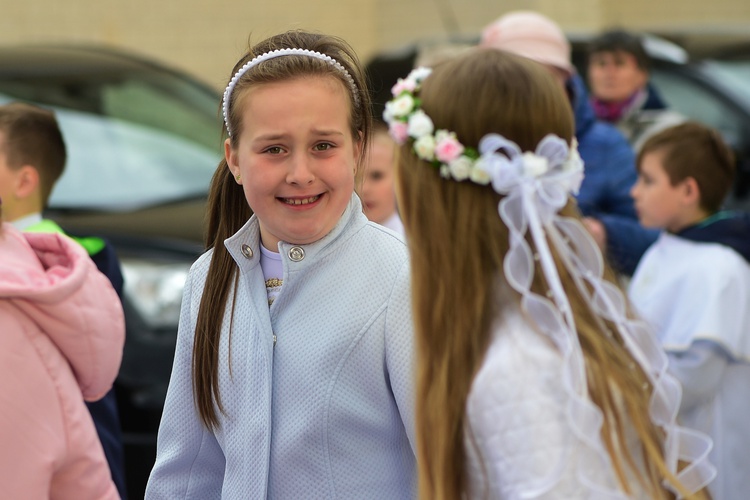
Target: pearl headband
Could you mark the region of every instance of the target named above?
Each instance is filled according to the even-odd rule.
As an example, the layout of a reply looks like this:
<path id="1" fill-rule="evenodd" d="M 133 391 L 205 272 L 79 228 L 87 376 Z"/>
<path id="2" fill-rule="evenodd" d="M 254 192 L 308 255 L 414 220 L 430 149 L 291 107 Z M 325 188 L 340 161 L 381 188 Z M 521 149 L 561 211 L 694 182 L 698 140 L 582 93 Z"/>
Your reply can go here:
<path id="1" fill-rule="evenodd" d="M 227 129 L 228 135 L 231 136 L 231 132 L 228 119 L 229 113 L 229 104 L 231 95 L 239 79 L 248 71 L 255 66 L 267 60 L 283 56 L 294 55 L 300 55 L 319 59 L 327 62 L 342 73 L 350 88 L 352 93 L 355 106 L 359 106 L 360 102 L 357 87 L 353 79 L 345 67 L 333 58 L 325 54 L 318 52 L 305 49 L 291 48 L 279 49 L 261 54 L 248 62 L 239 69 L 232 78 L 225 90 L 223 97 L 222 109 L 224 121 Z"/>

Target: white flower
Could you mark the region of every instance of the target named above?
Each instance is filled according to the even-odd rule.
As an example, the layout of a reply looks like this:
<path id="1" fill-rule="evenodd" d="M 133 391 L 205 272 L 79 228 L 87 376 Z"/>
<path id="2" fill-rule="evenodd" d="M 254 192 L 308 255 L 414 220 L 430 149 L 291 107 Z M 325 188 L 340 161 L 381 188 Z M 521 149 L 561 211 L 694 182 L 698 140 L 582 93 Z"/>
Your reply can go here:
<path id="1" fill-rule="evenodd" d="M 419 158 L 429 161 L 433 161 L 434 157 L 435 141 L 433 136 L 429 135 L 425 135 L 417 139 L 414 143 L 413 148 Z"/>
<path id="2" fill-rule="evenodd" d="M 470 180 L 478 184 L 485 185 L 489 184 L 491 180 L 491 175 L 489 171 L 485 167 L 485 161 L 481 158 L 473 163 L 473 167 L 469 175 Z"/>
<path id="3" fill-rule="evenodd" d="M 439 172 L 440 172 L 440 176 L 446 179 L 450 179 L 450 170 L 448 166 L 444 164 L 443 163 L 440 167 Z"/>
<path id="4" fill-rule="evenodd" d="M 433 132 L 434 128 L 433 122 L 425 112 L 420 109 L 414 112 L 408 119 L 408 135 L 414 138 L 418 139 Z"/>
<path id="5" fill-rule="evenodd" d="M 414 101 L 411 95 L 407 94 L 403 94 L 386 104 L 386 112 L 389 117 L 402 117 L 408 115 L 414 107 Z"/>
<path id="6" fill-rule="evenodd" d="M 526 152 L 522 155 L 523 173 L 525 176 L 538 177 L 542 175 L 548 171 L 549 167 L 548 159 L 530 152 Z"/>
<path id="7" fill-rule="evenodd" d="M 462 155 L 452 161 L 448 165 L 449 169 L 452 176 L 455 180 L 460 181 L 464 180 L 468 178 L 471 172 L 473 163 L 471 159 L 467 157 Z"/>
<path id="8" fill-rule="evenodd" d="M 417 83 L 421 83 L 425 79 L 431 74 L 432 70 L 431 68 L 422 66 L 415 69 L 411 71 L 407 78 L 413 79 Z"/>

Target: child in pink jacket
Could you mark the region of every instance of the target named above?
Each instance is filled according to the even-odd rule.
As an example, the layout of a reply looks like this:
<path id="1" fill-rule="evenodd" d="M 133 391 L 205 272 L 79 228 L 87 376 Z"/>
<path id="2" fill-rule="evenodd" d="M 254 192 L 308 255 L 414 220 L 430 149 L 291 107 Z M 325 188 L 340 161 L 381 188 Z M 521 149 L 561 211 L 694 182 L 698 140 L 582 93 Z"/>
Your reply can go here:
<path id="1" fill-rule="evenodd" d="M 44 499 L 105 499 L 118 498 L 94 425 L 82 399 L 97 400 L 109 390 L 119 369 L 124 339 L 124 319 L 119 299 L 106 277 L 98 272 L 85 250 L 64 236 L 56 234 L 21 234 L 7 223 L 0 226 L 0 381 L 0 486 L 3 498 Z M 111 332 L 118 332 L 114 342 Z"/>

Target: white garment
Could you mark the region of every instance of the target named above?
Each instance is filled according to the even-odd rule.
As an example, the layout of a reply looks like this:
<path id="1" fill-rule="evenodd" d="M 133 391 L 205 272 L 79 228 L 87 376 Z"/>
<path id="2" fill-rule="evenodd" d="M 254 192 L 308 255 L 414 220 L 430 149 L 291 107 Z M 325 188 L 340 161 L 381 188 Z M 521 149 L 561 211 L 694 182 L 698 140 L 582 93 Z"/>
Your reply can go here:
<path id="1" fill-rule="evenodd" d="M 194 405 L 191 374 L 194 329 L 211 253 L 205 253 L 193 266 L 186 283 L 173 371 L 159 430 L 156 462 L 147 486 L 146 499 L 302 499 L 307 498 L 378 499 L 411 499 L 416 497 L 416 467 L 413 446 L 413 332 L 410 302 L 408 254 L 403 241 L 392 232 L 367 221 L 355 194 L 337 226 L 321 240 L 307 245 L 278 244 L 284 267 L 283 286 L 272 306 L 268 306 L 263 273 L 259 261 L 259 228 L 256 216 L 224 243 L 238 265 L 240 274 L 230 342 L 231 295 L 225 313 L 220 340 L 219 385 L 226 414 L 219 414 L 220 429 L 210 433 L 200 422 Z"/>
<path id="2" fill-rule="evenodd" d="M 670 370 L 683 385 L 683 398 L 679 415 L 683 424 L 709 434 L 715 442 L 710 457 L 719 473 L 709 488 L 714 498 L 724 500 L 745 500 L 750 492 L 750 475 L 746 472 L 750 459 L 750 310 L 750 265 L 731 248 L 715 243 L 696 242 L 664 233 L 644 255 L 631 281 L 629 295 L 638 312 L 652 324 L 669 357 Z"/>
<path id="3" fill-rule="evenodd" d="M 394 212 L 394 214 L 381 224 L 384 226 L 396 232 L 401 235 L 404 235 L 404 227 L 401 219 L 398 212 Z"/>
<path id="4" fill-rule="evenodd" d="M 566 417 L 566 395 L 561 377 L 562 357 L 557 349 L 541 335 L 517 311 L 508 311 L 502 324 L 495 327 L 493 337 L 482 365 L 473 382 L 467 402 L 467 426 L 465 438 L 471 499 L 510 500 L 523 499 L 592 499 L 627 498 L 619 489 L 614 470 L 572 433 Z M 578 476 L 584 471 L 587 476 L 615 491 L 616 496 L 608 496 L 585 485 Z M 645 498 L 636 482 L 632 481 L 634 499 Z"/>

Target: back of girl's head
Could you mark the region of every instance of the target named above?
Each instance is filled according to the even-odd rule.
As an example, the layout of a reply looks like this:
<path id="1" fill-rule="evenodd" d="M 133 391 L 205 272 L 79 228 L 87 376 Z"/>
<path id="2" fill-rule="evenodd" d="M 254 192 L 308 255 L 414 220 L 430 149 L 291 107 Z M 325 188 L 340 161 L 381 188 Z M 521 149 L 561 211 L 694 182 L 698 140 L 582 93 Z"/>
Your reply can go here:
<path id="1" fill-rule="evenodd" d="M 422 110 L 432 119 L 436 130 L 443 129 L 455 132 L 459 143 L 476 149 L 482 137 L 490 133 L 497 133 L 518 144 L 523 151 L 533 151 L 542 138 L 548 134 L 555 134 L 570 142 L 574 132 L 572 111 L 562 88 L 540 64 L 509 53 L 493 49 L 476 49 L 436 66 L 424 82 L 419 95 Z M 401 147 L 399 176 L 403 192 L 401 209 L 404 213 L 407 231 L 415 232 L 431 224 L 424 219 L 467 217 L 472 219 L 489 218 L 492 224 L 501 224 L 497 215 L 498 196 L 489 186 L 479 186 L 467 181 L 458 183 L 441 178 L 437 170 L 417 158 L 408 143 Z M 425 188 L 442 193 L 441 198 L 456 196 L 466 203 L 475 204 L 478 197 L 485 199 L 486 209 L 478 213 L 445 206 L 438 207 L 424 200 L 430 200 L 430 195 L 425 195 Z M 431 237 L 428 231 L 421 231 L 427 240 Z M 437 221 L 435 229 L 444 226 L 442 221 Z M 411 195 L 406 193 L 410 188 L 414 190 Z"/>
<path id="2" fill-rule="evenodd" d="M 409 141 L 400 147 L 397 174 L 400 212 L 405 226 L 411 254 L 412 290 L 418 359 L 417 400 L 417 431 L 421 497 L 435 499 L 459 498 L 466 489 L 463 448 L 464 408 L 474 373 L 486 350 L 491 322 L 497 313 L 496 284 L 508 246 L 508 230 L 498 215 L 499 195 L 489 186 L 444 179 L 433 165 L 417 158 Z M 418 96 L 423 111 L 432 119 L 435 129 L 455 132 L 457 141 L 476 150 L 485 134 L 497 133 L 515 142 L 524 150 L 534 150 L 541 139 L 552 132 L 570 142 L 574 129 L 572 112 L 562 88 L 540 64 L 496 49 L 477 49 L 435 66 L 423 83 Z"/>
<path id="3" fill-rule="evenodd" d="M 673 186 L 690 177 L 694 178 L 699 188 L 702 208 L 710 213 L 714 213 L 720 209 L 731 188 L 735 173 L 734 154 L 717 130 L 693 121 L 671 127 L 651 136 L 643 145 L 639 152 L 637 164 L 639 172 L 645 155 L 652 153 L 661 154 L 661 165 Z"/>

